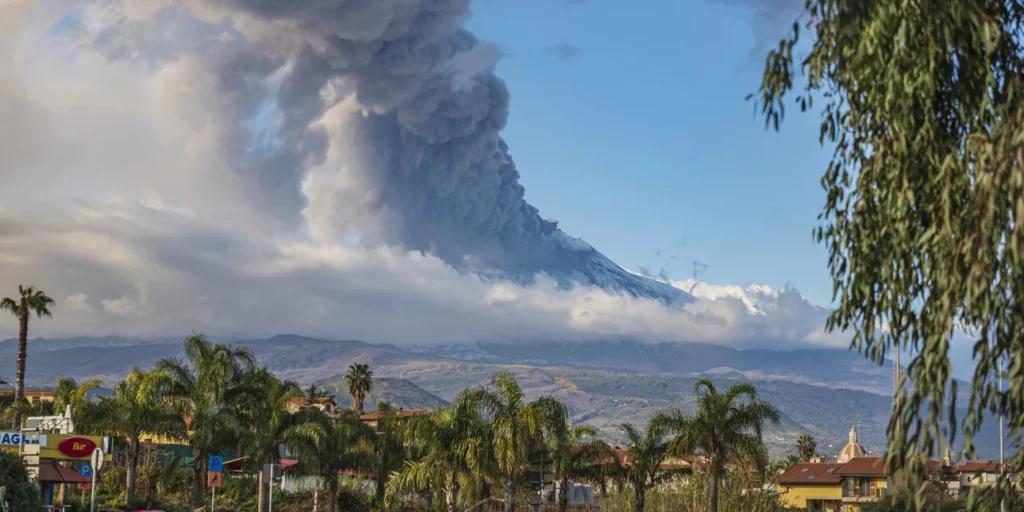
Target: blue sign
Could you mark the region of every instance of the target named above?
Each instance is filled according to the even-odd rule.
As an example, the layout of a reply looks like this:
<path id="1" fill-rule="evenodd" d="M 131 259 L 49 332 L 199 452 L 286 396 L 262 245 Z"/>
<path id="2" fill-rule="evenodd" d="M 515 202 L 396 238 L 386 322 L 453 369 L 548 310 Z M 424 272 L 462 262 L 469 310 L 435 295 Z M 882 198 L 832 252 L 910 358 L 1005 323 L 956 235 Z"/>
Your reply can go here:
<path id="1" fill-rule="evenodd" d="M 39 444 L 38 439 L 30 440 L 23 437 L 20 433 L 14 432 L 0 432 L 0 445 L 16 446 L 22 444 Z"/>
<path id="2" fill-rule="evenodd" d="M 209 460 L 208 469 L 211 472 L 216 472 L 218 473 L 222 471 L 223 457 L 221 456 L 210 456 Z"/>
<path id="3" fill-rule="evenodd" d="M 83 463 L 79 465 L 79 470 L 78 472 L 80 476 L 85 477 L 92 477 L 92 468 L 90 463 Z"/>

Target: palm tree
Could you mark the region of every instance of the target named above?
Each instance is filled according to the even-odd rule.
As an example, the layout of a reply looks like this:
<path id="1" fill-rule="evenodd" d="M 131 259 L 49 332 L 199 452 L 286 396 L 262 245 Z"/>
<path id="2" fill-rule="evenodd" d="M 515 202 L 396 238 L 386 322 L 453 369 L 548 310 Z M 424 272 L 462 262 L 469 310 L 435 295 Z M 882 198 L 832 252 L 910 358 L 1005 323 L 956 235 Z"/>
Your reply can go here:
<path id="1" fill-rule="evenodd" d="M 367 364 L 352 363 L 348 369 L 345 378 L 349 392 L 352 398 L 351 406 L 352 410 L 360 414 L 364 411 L 364 399 L 372 389 L 372 381 L 373 373 Z"/>
<path id="2" fill-rule="evenodd" d="M 20 401 L 11 403 L 5 407 L 0 415 L 0 420 L 5 424 L 12 424 L 12 431 L 14 428 L 14 424 L 20 417 L 30 415 L 37 410 L 28 400 L 23 399 Z"/>
<path id="3" fill-rule="evenodd" d="M 713 383 L 707 379 L 701 379 L 695 384 L 694 392 L 697 396 L 696 414 L 692 417 L 685 416 L 677 409 L 661 411 L 651 421 L 675 437 L 671 441 L 671 453 L 675 455 L 691 454 L 700 450 L 707 458 L 712 485 L 710 505 L 711 512 L 717 512 L 720 482 L 727 461 L 754 462 L 759 469 L 767 463 L 767 456 L 761 439 L 764 422 L 779 423 L 779 413 L 773 405 L 757 400 L 757 390 L 751 383 L 742 383 L 731 386 L 725 393 L 718 393 Z M 742 397 L 749 398 L 743 402 Z"/>
<path id="4" fill-rule="evenodd" d="M 598 438 L 597 430 L 590 426 L 580 425 L 572 428 L 565 422 L 555 423 L 548 437 L 547 447 L 552 459 L 552 466 L 554 477 L 559 486 L 558 499 L 558 512 L 566 512 L 568 505 L 568 485 L 571 480 L 597 480 L 600 476 L 602 464 L 614 457 L 609 445 Z"/>
<path id="5" fill-rule="evenodd" d="M 616 457 L 616 463 L 621 465 L 620 473 L 624 481 L 634 491 L 634 506 L 636 512 L 644 512 L 646 493 L 660 483 L 669 478 L 673 474 L 661 471 L 661 464 L 668 455 L 668 445 L 663 442 L 663 433 L 658 425 L 654 422 L 649 422 L 643 434 L 632 425 L 628 423 L 621 425 L 630 443 L 626 451 L 623 461 L 619 461 Z"/>
<path id="6" fill-rule="evenodd" d="M 176 358 L 164 358 L 157 363 L 155 376 L 158 380 L 160 392 L 166 401 L 178 415 L 180 430 L 188 432 L 188 443 L 192 449 L 194 458 L 194 475 L 191 504 L 195 509 L 201 505 L 205 458 L 216 448 L 228 446 L 238 426 L 238 421 L 230 406 L 235 400 L 251 391 L 245 387 L 245 375 L 255 364 L 251 351 L 244 347 L 213 344 L 201 333 L 194 333 L 184 341 L 184 351 L 188 364 Z"/>
<path id="7" fill-rule="evenodd" d="M 77 419 L 78 413 L 83 412 L 89 392 L 93 390 L 98 389 L 102 386 L 102 381 L 98 379 L 91 379 L 79 385 L 74 378 L 66 378 L 60 375 L 57 382 L 57 394 L 54 401 L 54 410 L 59 413 L 63 413 L 67 406 L 71 405 L 73 417 Z"/>
<path id="8" fill-rule="evenodd" d="M 451 406 L 439 408 L 433 416 L 418 416 L 409 419 L 406 444 L 416 455 L 392 478 L 394 488 L 420 491 L 428 488 L 433 490 L 435 501 L 444 503 L 445 512 L 457 512 L 460 501 L 465 502 L 467 490 L 482 487 L 483 480 L 493 472 L 494 465 L 491 450 L 490 430 L 476 408 L 463 398 Z"/>
<path id="9" fill-rule="evenodd" d="M 338 421 L 333 421 L 323 415 L 310 415 L 308 420 L 291 428 L 285 432 L 284 438 L 289 449 L 297 455 L 299 470 L 307 474 L 322 475 L 325 479 L 329 495 L 328 512 L 336 512 L 339 473 L 345 470 L 353 470 L 365 468 L 369 465 L 368 441 L 373 431 L 353 414 L 345 414 Z"/>
<path id="10" fill-rule="evenodd" d="M 315 384 L 310 384 L 310 386 L 306 389 L 304 394 L 308 402 L 311 402 L 319 398 L 325 398 L 329 396 L 327 392 L 324 388 L 316 386 Z"/>
<path id="11" fill-rule="evenodd" d="M 385 497 L 385 491 L 388 481 L 394 472 L 400 471 L 408 458 L 405 444 L 407 425 L 400 410 L 384 402 L 379 402 L 376 410 L 380 415 L 369 441 L 372 448 L 371 469 L 374 475 L 376 488 L 376 504 L 382 504 Z"/>
<path id="12" fill-rule="evenodd" d="M 7 298 L 0 300 L 0 310 L 7 310 L 18 319 L 19 325 L 18 351 L 16 362 L 15 403 L 21 402 L 24 398 L 24 386 L 29 320 L 32 314 L 36 314 L 37 318 L 52 317 L 49 307 L 56 303 L 42 291 L 30 287 L 19 285 L 18 289 L 19 295 L 17 299 Z M 20 428 L 21 420 L 20 411 L 15 409 L 12 428 L 16 430 Z"/>
<path id="13" fill-rule="evenodd" d="M 517 485 L 525 469 L 530 462 L 530 452 L 541 444 L 543 431 L 554 420 L 565 417 L 559 414 L 565 407 L 552 397 L 542 397 L 536 401 L 527 404 L 524 394 L 513 376 L 507 371 L 501 371 L 492 378 L 493 391 L 481 387 L 464 391 L 464 399 L 484 412 L 493 431 L 492 448 L 496 463 L 505 485 L 505 512 L 514 512 Z"/>
<path id="14" fill-rule="evenodd" d="M 240 436 L 239 453 L 256 462 L 258 470 L 265 463 L 277 463 L 280 459 L 280 446 L 284 439 L 284 434 L 294 423 L 296 416 L 287 411 L 287 405 L 293 397 L 303 394 L 298 385 L 291 381 L 282 381 L 264 368 L 249 371 L 246 376 L 248 388 L 261 390 L 260 392 L 241 396 L 235 406 L 244 426 Z M 257 512 L 266 511 L 269 482 L 262 482 L 263 473 L 259 471 L 258 505 Z M 319 415 L 319 411 L 308 411 Z"/>
<path id="15" fill-rule="evenodd" d="M 799 459 L 804 462 L 809 462 L 814 456 L 816 452 L 816 447 L 817 447 L 815 438 L 809 434 L 801 434 L 798 438 L 796 445 Z"/>
<path id="16" fill-rule="evenodd" d="M 109 434 L 125 439 L 127 443 L 126 486 L 126 501 L 130 504 L 134 501 L 140 444 L 140 439 L 143 434 L 159 435 L 171 434 L 180 428 L 181 418 L 165 408 L 161 398 L 158 394 L 158 382 L 154 374 L 145 372 L 134 366 L 129 372 L 126 378 L 115 385 L 112 396 L 101 400 L 97 407 L 96 420 L 100 429 Z"/>

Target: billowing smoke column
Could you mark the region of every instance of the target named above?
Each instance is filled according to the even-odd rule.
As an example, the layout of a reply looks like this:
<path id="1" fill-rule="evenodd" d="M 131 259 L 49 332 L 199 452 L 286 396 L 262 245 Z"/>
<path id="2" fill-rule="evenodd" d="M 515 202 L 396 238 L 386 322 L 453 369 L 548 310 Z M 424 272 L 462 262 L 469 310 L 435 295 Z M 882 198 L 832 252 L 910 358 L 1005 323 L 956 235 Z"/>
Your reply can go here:
<path id="1" fill-rule="evenodd" d="M 206 27 L 188 31 L 211 34 L 210 40 L 191 49 L 216 75 L 224 109 L 249 128 L 267 110 L 275 112 L 268 142 L 242 130 L 227 136 L 224 144 L 235 147 L 230 165 L 252 179 L 266 203 L 296 221 L 306 205 L 301 182 L 311 168 L 335 165 L 317 176 L 334 175 L 331 180 L 318 179 L 315 186 L 327 188 L 309 195 L 328 204 L 308 205 L 319 235 L 355 230 L 408 249 L 433 253 L 458 267 L 524 272 L 576 264 L 574 241 L 539 216 L 537 209 L 526 202 L 517 169 L 500 134 L 508 119 L 509 95 L 505 85 L 492 71 L 501 52 L 460 27 L 469 12 L 469 0 L 324 0 L 297 2 L 270 0 L 202 0 L 167 6 L 150 20 L 120 24 L 98 40 L 110 56 L 131 55 L 154 25 L 183 26 L 188 22 Z M 339 136 L 324 119 L 326 115 L 345 128 Z M 343 155 L 337 160 L 326 159 L 333 143 Z M 325 198 L 331 192 L 345 196 L 344 204 Z M 146 44 L 144 50 L 153 55 L 158 44 Z M 225 30 L 235 38 L 213 37 Z M 154 0 L 138 0 L 125 5 L 140 4 Z"/>
<path id="2" fill-rule="evenodd" d="M 254 189 L 250 192 L 286 223 L 308 222 L 315 236 L 340 238 L 355 232 L 364 239 L 437 255 L 457 268 L 514 276 L 543 271 L 594 284 L 635 280 L 583 242 L 564 234 L 525 200 L 518 171 L 500 134 L 508 119 L 509 92 L 492 70 L 501 53 L 461 27 L 469 12 L 469 0 L 312 0 L 297 2 L 275 0 L 125 0 L 118 7 L 127 19 L 102 32 L 94 42 L 107 56 L 203 67 L 211 76 L 217 97 L 205 101 L 225 120 L 220 128 L 226 162 Z M 594 276 L 595 259 L 601 276 Z"/>

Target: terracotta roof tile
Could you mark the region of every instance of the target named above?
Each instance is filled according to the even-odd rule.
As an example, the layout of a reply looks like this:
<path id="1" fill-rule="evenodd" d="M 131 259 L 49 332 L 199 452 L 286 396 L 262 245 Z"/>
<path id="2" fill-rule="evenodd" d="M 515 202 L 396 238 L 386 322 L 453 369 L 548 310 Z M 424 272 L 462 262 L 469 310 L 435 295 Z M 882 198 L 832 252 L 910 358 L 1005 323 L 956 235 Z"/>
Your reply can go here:
<path id="1" fill-rule="evenodd" d="M 76 472 L 70 469 L 64 467 L 53 461 L 45 461 L 39 464 L 38 479 L 41 482 L 82 484 L 91 482 L 90 478 L 81 476 Z"/>
<path id="2" fill-rule="evenodd" d="M 799 463 L 777 476 L 777 483 L 785 485 L 834 485 L 841 482 L 841 477 L 835 473 L 845 464 L 837 463 Z"/>
<path id="3" fill-rule="evenodd" d="M 407 418 L 422 414 L 429 414 L 434 411 L 430 409 L 412 409 L 408 410 L 401 410 L 403 418 Z M 360 420 L 365 421 L 380 419 L 383 415 L 379 412 L 375 411 L 373 412 L 367 413 L 360 415 Z"/>
<path id="4" fill-rule="evenodd" d="M 834 473 L 841 476 L 888 476 L 890 472 L 882 457 L 876 456 L 872 457 L 860 457 L 854 458 L 844 464 Z"/>
<path id="5" fill-rule="evenodd" d="M 691 455 L 678 458 L 674 457 L 668 457 L 660 464 L 659 469 L 664 470 L 686 470 L 691 469 L 693 465 L 703 468 L 707 466 L 706 460 L 702 457 Z M 624 449 L 613 449 L 613 452 L 620 463 L 625 466 L 630 465 L 628 450 Z"/>
<path id="6" fill-rule="evenodd" d="M 976 473 L 980 472 L 993 473 L 999 473 L 999 466 L 998 462 L 990 461 L 967 461 L 955 467 L 954 471 L 958 473 Z"/>

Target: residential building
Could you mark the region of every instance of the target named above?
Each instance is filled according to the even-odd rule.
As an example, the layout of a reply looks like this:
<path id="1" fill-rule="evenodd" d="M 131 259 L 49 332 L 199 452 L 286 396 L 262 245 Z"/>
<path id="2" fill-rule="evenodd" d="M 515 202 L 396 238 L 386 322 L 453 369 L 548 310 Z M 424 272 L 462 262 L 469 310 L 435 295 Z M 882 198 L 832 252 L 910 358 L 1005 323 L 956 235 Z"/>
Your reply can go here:
<path id="1" fill-rule="evenodd" d="M 384 415 L 377 411 L 367 413 L 361 414 L 359 418 L 362 422 L 375 429 L 379 420 Z M 427 414 L 432 414 L 434 410 L 428 409 L 411 409 L 407 410 L 403 409 L 398 409 L 404 420 L 418 415 Z"/>
<path id="2" fill-rule="evenodd" d="M 966 493 L 974 488 L 994 486 L 1000 477 L 1000 470 L 998 462 L 969 461 L 949 468 L 950 476 L 946 479 L 950 494 L 955 495 Z M 1006 467 L 1010 480 L 1015 480 L 1016 475 Z"/>
<path id="3" fill-rule="evenodd" d="M 815 462 L 799 463 L 777 476 L 778 493 L 787 506 L 825 512 L 859 512 L 862 503 L 877 501 L 886 495 L 890 481 L 890 472 L 881 457 L 856 457 L 844 463 L 819 463 Z"/>
<path id="4" fill-rule="evenodd" d="M 338 416 L 341 411 L 337 407 L 336 403 L 333 398 L 325 397 L 319 397 L 310 400 L 305 397 L 301 396 L 293 396 L 286 405 L 288 412 L 295 412 L 308 409 L 316 409 L 333 418 Z"/>
<path id="5" fill-rule="evenodd" d="M 859 512 L 861 503 L 878 501 L 887 495 L 891 474 L 883 457 L 860 457 L 851 459 L 833 472 L 842 479 L 842 500 L 844 505 L 843 512 Z"/>
<path id="6" fill-rule="evenodd" d="M 36 389 L 27 389 L 23 392 L 25 397 L 33 406 L 37 406 L 42 402 L 53 402 L 57 396 L 56 390 Z M 0 396 L 14 395 L 15 391 L 13 388 L 0 388 Z"/>
<path id="7" fill-rule="evenodd" d="M 842 478 L 834 472 L 844 465 L 840 463 L 799 463 L 777 476 L 776 481 L 779 495 L 787 507 L 804 508 L 814 511 L 829 512 L 842 512 Z"/>

